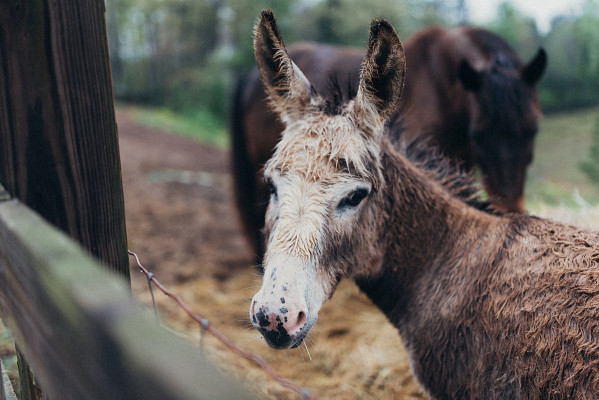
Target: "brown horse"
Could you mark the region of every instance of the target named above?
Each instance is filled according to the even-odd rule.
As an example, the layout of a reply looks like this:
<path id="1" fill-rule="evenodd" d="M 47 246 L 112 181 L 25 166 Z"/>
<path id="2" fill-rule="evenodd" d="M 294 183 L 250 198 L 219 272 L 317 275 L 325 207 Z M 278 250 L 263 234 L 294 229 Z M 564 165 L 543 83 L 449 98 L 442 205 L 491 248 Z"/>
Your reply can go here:
<path id="1" fill-rule="evenodd" d="M 261 78 L 276 112 L 286 124 L 282 137 L 264 171 L 272 192 L 267 212 L 265 234 L 267 240 L 262 287 L 250 304 L 250 319 L 271 347 L 283 349 L 300 345 L 316 321 L 320 307 L 333 294 L 341 278 L 352 278 L 399 330 L 409 355 L 413 373 L 425 392 L 435 399 L 597 399 L 599 392 L 599 235 L 527 215 L 486 213 L 468 205 L 446 188 L 453 186 L 451 177 L 423 169 L 398 152 L 385 133 L 385 119 L 395 110 L 404 84 L 405 60 L 402 46 L 393 28 L 383 20 L 373 21 L 356 97 L 336 104 L 323 100 L 287 53 L 271 11 L 263 12 L 256 29 L 254 47 Z"/>
<path id="2" fill-rule="evenodd" d="M 530 63 L 524 66 L 515 53 L 500 37 L 486 30 L 475 28 L 430 28 L 415 35 L 407 41 L 405 48 L 408 72 L 402 103 L 391 119 L 393 135 L 397 136 L 403 125 L 405 136 L 410 139 L 419 136 L 427 136 L 445 153 L 461 162 L 467 170 L 479 164 L 487 191 L 497 207 L 510 211 L 524 211 L 523 191 L 526 169 L 532 158 L 539 108 L 534 86 L 543 73 L 546 62 L 546 54 L 542 49 Z M 244 228 L 260 263 L 264 245 L 261 233 L 269 192 L 261 177 L 261 168 L 270 157 L 283 129 L 283 125 L 276 114 L 268 107 L 265 94 L 256 69 L 238 87 L 234 100 L 232 120 L 233 167 L 237 203 Z M 289 47 L 289 54 L 306 75 L 318 93 L 327 94 L 331 79 L 340 84 L 342 97 L 350 97 L 357 86 L 363 50 L 310 43 L 300 43 Z"/>
<path id="3" fill-rule="evenodd" d="M 405 136 L 409 139 L 423 135 L 431 135 L 444 153 L 463 162 L 464 167 L 470 169 L 475 165 L 479 165 L 487 192 L 498 207 L 508 211 L 524 212 L 524 185 L 526 170 L 532 160 L 534 140 L 538 129 L 539 105 L 534 87 L 544 72 L 547 59 L 544 50 L 540 49 L 535 57 L 527 65 L 523 65 L 514 50 L 498 36 L 486 30 L 478 28 L 457 28 L 451 29 L 431 28 L 411 36 L 406 45 L 408 76 L 399 114 L 405 116 Z"/>

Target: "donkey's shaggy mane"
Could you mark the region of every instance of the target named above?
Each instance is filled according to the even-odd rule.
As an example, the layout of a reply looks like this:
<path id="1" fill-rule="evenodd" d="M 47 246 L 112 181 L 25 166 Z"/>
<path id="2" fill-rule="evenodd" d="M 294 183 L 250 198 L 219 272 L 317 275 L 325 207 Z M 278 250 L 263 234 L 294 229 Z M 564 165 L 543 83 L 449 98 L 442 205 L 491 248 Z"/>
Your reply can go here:
<path id="1" fill-rule="evenodd" d="M 327 115 L 340 115 L 344 112 L 345 106 L 357 96 L 357 87 L 349 74 L 345 77 L 341 77 L 337 74 L 331 73 L 328 78 L 326 89 L 326 92 L 321 94 L 323 101 L 320 105 L 320 109 Z M 345 82 L 340 82 L 342 78 Z"/>
<path id="2" fill-rule="evenodd" d="M 396 149 L 416 166 L 425 172 L 428 177 L 437 182 L 454 197 L 458 198 L 467 204 L 485 212 L 499 215 L 503 212 L 495 208 L 490 200 L 484 199 L 482 186 L 477 182 L 473 173 L 463 168 L 460 163 L 445 156 L 431 140 L 426 138 L 416 138 L 407 144 L 402 138 L 402 133 L 405 129 L 404 120 L 400 116 L 395 119 L 392 129 L 386 128 L 386 135 L 390 138 Z M 349 103 L 355 99 L 358 90 L 350 76 L 340 77 L 336 74 L 331 74 L 328 79 L 326 91 L 314 92 L 321 99 L 315 107 L 329 116 L 343 115 Z M 353 164 L 350 160 L 348 173 L 352 171 Z M 346 160 L 341 158 L 339 164 L 343 165 Z"/>
<path id="3" fill-rule="evenodd" d="M 417 138 L 406 144 L 402 137 L 402 133 L 405 129 L 403 122 L 399 117 L 395 122 L 391 131 L 388 127 L 385 132 L 399 152 L 425 173 L 429 178 L 439 183 L 450 195 L 479 210 L 498 215 L 503 213 L 494 207 L 490 200 L 484 199 L 482 186 L 477 182 L 473 173 L 462 168 L 459 162 L 453 160 L 444 155 L 428 138 Z M 369 160 L 376 159 L 375 152 L 367 150 L 358 154 L 351 154 L 347 149 L 354 148 L 352 139 L 341 134 L 336 135 L 341 129 L 331 128 L 334 133 L 330 134 L 322 130 L 315 130 L 310 126 L 308 134 L 314 143 L 314 148 L 320 148 L 312 154 L 320 154 L 319 161 L 315 159 L 308 164 L 314 166 L 323 160 L 332 161 L 336 170 L 361 177 L 370 181 L 377 182 L 368 171 Z M 349 104 L 354 101 L 357 91 L 350 77 L 343 83 L 337 75 L 331 73 L 326 91 L 313 94 L 318 96 L 319 100 L 315 107 L 315 112 L 319 111 L 330 117 L 335 116 L 343 116 Z M 280 170 L 285 170 L 286 166 L 296 161 L 296 151 L 292 149 L 291 142 L 283 140 L 276 148 L 287 147 L 285 163 L 270 166 Z M 317 168 L 309 168 L 305 174 L 310 174 Z M 323 178 L 313 175 L 314 179 Z M 329 138 L 322 138 L 329 134 Z"/>
<path id="4" fill-rule="evenodd" d="M 400 141 L 395 145 L 402 154 L 418 168 L 424 171 L 429 178 L 437 182 L 454 197 L 458 198 L 467 204 L 478 209 L 493 214 L 500 215 L 504 213 L 493 206 L 492 202 L 483 198 L 483 189 L 480 184 L 476 181 L 474 174 L 462 168 L 459 162 L 453 160 L 442 154 L 440 150 L 427 139 L 417 139 L 408 144 Z"/>

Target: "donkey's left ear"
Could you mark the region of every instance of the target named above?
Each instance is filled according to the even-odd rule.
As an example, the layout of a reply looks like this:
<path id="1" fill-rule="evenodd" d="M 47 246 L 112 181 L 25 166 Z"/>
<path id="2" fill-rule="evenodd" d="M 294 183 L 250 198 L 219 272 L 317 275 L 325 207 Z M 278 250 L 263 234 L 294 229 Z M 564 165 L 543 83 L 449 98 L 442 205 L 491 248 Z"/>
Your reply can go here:
<path id="1" fill-rule="evenodd" d="M 273 105 L 285 122 L 299 118 L 306 107 L 310 103 L 311 91 L 311 85 L 299 68 L 293 63 L 286 50 L 273 14 L 270 9 L 262 12 L 254 33 L 254 51 L 261 79 Z"/>
<path id="2" fill-rule="evenodd" d="M 374 19 L 371 24 L 369 41 L 366 55 L 363 61 L 358 91 L 356 99 L 356 106 L 370 118 L 370 124 L 382 127 L 387 117 L 397 108 L 404 85 L 406 66 L 405 54 L 401 43 L 394 29 L 388 22 L 382 19 Z"/>

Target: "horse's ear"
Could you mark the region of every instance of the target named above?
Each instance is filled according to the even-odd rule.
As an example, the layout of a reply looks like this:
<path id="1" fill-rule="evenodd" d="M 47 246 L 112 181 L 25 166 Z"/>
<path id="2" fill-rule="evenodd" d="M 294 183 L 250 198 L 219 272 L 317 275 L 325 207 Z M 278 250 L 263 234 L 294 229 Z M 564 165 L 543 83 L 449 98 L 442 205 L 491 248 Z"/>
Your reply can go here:
<path id="1" fill-rule="evenodd" d="M 545 70 L 547 62 L 547 54 L 543 48 L 540 48 L 535 56 L 522 70 L 522 79 L 530 85 L 533 86 L 539 81 Z"/>
<path id="2" fill-rule="evenodd" d="M 469 62 L 465 59 L 463 59 L 460 64 L 458 71 L 458 76 L 460 81 L 465 89 L 472 92 L 477 92 L 480 88 L 482 84 L 482 73 L 474 69 Z"/>
<path id="3" fill-rule="evenodd" d="M 311 85 L 299 68 L 293 63 L 286 50 L 273 14 L 270 9 L 262 12 L 254 33 L 254 51 L 261 79 L 275 109 L 280 113 L 282 118 L 287 122 L 291 119 L 298 118 L 306 106 L 310 101 Z"/>
<path id="4" fill-rule="evenodd" d="M 404 84 L 406 69 L 405 54 L 401 43 L 393 27 L 386 21 L 382 19 L 374 19 L 371 24 L 369 41 L 367 51 L 362 66 L 359 85 L 356 100 L 356 105 L 360 111 L 365 122 L 369 123 L 373 127 L 382 127 L 387 117 L 397 108 Z"/>

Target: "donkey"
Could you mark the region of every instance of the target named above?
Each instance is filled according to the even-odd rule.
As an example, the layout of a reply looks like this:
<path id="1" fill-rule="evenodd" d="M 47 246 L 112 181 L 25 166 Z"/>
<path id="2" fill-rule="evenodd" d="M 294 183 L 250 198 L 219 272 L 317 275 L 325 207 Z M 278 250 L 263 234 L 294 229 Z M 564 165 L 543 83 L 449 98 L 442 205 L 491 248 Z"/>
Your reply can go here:
<path id="1" fill-rule="evenodd" d="M 505 41 L 490 31 L 474 27 L 445 28 L 433 27 L 414 34 L 407 41 L 405 47 L 408 75 L 399 108 L 390 119 L 392 133 L 397 136 L 401 133 L 409 142 L 418 137 L 425 137 L 447 155 L 460 162 L 465 169 L 472 169 L 478 164 L 487 191 L 497 207 L 507 211 L 524 212 L 524 187 L 526 171 L 532 159 L 540 109 L 535 88 L 545 69 L 547 58 L 545 51 L 540 48 L 534 58 L 525 64 Z M 276 113 L 269 108 L 258 71 L 254 69 L 238 86 L 234 99 L 231 129 L 236 202 L 244 229 L 259 263 L 264 252 L 264 244 L 260 230 L 263 226 L 269 191 L 261 177 L 261 168 L 271 156 L 284 128 Z M 325 95 L 329 94 L 330 77 L 341 84 L 341 96 L 352 97 L 357 87 L 364 50 L 303 42 L 289 46 L 289 54 L 306 75 L 317 91 Z"/>
<path id="2" fill-rule="evenodd" d="M 409 355 L 412 372 L 426 394 L 435 399 L 477 398 L 492 399 L 590 399 L 599 397 L 599 234 L 527 215 L 483 212 L 453 195 L 434 175 L 408 160 L 385 136 L 385 120 L 396 108 L 403 88 L 406 62 L 402 45 L 392 26 L 382 19 L 373 20 L 356 97 L 339 105 L 323 101 L 287 53 L 272 12 L 264 11 L 255 29 L 254 50 L 261 77 L 274 108 L 286 127 L 264 172 L 271 193 L 266 218 L 265 235 L 267 239 L 263 283 L 250 305 L 250 320 L 272 348 L 285 349 L 299 346 L 317 320 L 319 308 L 331 297 L 342 278 L 352 278 L 399 331 Z"/>

